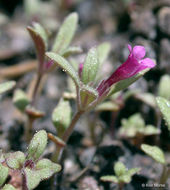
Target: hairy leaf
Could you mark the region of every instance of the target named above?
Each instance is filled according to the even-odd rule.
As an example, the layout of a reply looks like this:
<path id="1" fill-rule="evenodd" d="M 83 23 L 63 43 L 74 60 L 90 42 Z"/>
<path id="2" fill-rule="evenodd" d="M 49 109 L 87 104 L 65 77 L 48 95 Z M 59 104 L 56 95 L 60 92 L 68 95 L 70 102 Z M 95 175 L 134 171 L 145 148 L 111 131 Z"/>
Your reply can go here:
<path id="1" fill-rule="evenodd" d="M 170 101 L 166 100 L 166 99 L 161 97 L 157 97 L 156 100 L 160 110 L 163 116 L 163 117 L 165 120 L 169 130 L 170 132 Z"/>
<path id="2" fill-rule="evenodd" d="M 66 18 L 63 23 L 59 30 L 58 34 L 57 35 L 53 46 L 52 51 L 57 53 L 60 54 L 66 50 L 70 44 L 73 38 L 77 27 L 78 17 L 77 13 L 73 13 L 71 14 L 67 17 Z"/>
<path id="3" fill-rule="evenodd" d="M 97 52 L 97 49 L 95 48 L 91 48 L 88 53 L 86 57 L 85 62 L 83 66 L 82 75 L 82 81 L 84 84 L 88 84 L 90 82 L 94 82 L 95 79 L 98 71 L 99 63 Z"/>
<path id="4" fill-rule="evenodd" d="M 28 147 L 28 154 L 27 159 L 31 159 L 36 160 L 41 156 L 45 149 L 47 144 L 47 134 L 45 130 L 41 130 L 35 134 L 32 139 Z"/>
<path id="5" fill-rule="evenodd" d="M 23 152 L 19 151 L 16 152 L 7 154 L 6 157 L 6 162 L 8 166 L 9 167 L 13 169 L 20 169 L 23 165 L 25 161 L 25 156 Z"/>
<path id="6" fill-rule="evenodd" d="M 151 146 L 146 144 L 142 144 L 141 147 L 142 150 L 156 161 L 162 164 L 165 164 L 166 163 L 163 151 L 158 147 L 156 146 Z"/>

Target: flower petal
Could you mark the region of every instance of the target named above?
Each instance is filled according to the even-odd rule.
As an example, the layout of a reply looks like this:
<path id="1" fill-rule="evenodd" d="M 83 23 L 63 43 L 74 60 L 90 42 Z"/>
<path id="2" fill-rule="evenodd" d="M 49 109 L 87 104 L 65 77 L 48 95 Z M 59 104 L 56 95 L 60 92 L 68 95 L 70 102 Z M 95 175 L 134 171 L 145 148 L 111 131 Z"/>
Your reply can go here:
<path id="1" fill-rule="evenodd" d="M 139 60 L 143 58 L 145 56 L 146 52 L 144 47 L 142 46 L 134 46 L 133 50 L 132 51 L 133 56 L 137 59 Z"/>
<path id="2" fill-rule="evenodd" d="M 153 60 L 149 58 L 145 58 L 145 59 L 140 60 L 140 64 L 148 66 L 147 67 L 147 68 L 151 68 L 155 67 L 156 64 L 155 64 Z"/>

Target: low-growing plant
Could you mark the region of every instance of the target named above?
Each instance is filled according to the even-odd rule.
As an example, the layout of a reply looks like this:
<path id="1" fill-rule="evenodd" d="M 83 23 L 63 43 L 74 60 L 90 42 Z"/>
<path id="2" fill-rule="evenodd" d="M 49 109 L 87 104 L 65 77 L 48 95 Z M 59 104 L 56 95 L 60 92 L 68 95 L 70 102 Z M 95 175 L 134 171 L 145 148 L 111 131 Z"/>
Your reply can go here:
<path id="1" fill-rule="evenodd" d="M 62 167 L 58 164 L 54 163 L 48 159 L 46 158 L 40 158 L 42 155 L 47 145 L 47 133 L 43 130 L 41 130 L 35 134 L 32 139 L 28 147 L 28 149 L 26 153 L 19 151 L 9 153 L 5 153 L 3 154 L 1 150 L 0 161 L 0 186 L 1 186 L 3 190 L 8 189 L 15 189 L 12 185 L 8 184 L 5 184 L 8 176 L 8 173 L 10 169 L 19 171 L 21 176 L 22 176 L 22 189 L 25 190 L 31 190 L 35 188 L 41 181 L 49 178 L 55 173 L 60 171 Z"/>
<path id="2" fill-rule="evenodd" d="M 142 118 L 141 114 L 137 113 L 131 116 L 127 119 L 122 119 L 121 122 L 121 127 L 119 131 L 120 136 L 124 138 L 129 138 L 134 140 L 135 145 L 141 145 L 141 144 L 143 141 L 145 136 L 156 135 L 160 134 L 160 130 L 154 126 L 152 125 L 145 125 L 144 119 Z"/>
<path id="3" fill-rule="evenodd" d="M 140 171 L 140 168 L 137 168 L 127 169 L 123 163 L 121 162 L 116 162 L 114 166 L 114 171 L 115 175 L 111 175 L 103 176 L 99 179 L 102 180 L 104 182 L 111 182 L 117 184 L 119 188 L 119 190 L 122 190 L 125 184 L 130 183 L 132 179 L 132 176 Z"/>

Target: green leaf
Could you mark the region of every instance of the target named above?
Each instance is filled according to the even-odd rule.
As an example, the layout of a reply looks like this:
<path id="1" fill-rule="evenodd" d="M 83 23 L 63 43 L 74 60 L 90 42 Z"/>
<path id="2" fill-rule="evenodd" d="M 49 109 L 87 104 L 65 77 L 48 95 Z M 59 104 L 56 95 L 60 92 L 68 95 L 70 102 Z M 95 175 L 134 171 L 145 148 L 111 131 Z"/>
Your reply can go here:
<path id="1" fill-rule="evenodd" d="M 45 149 L 47 144 L 47 134 L 45 130 L 41 130 L 35 134 L 32 139 L 28 147 L 28 154 L 27 159 L 31 159 L 36 160 L 41 156 Z"/>
<path id="2" fill-rule="evenodd" d="M 28 168 L 25 168 L 24 170 L 24 174 L 25 176 L 28 190 L 31 190 L 38 186 L 39 182 L 40 184 L 41 179 L 39 173 L 40 172 L 35 172 L 35 171 Z"/>
<path id="3" fill-rule="evenodd" d="M 100 64 L 102 64 L 107 58 L 111 49 L 111 44 L 107 42 L 105 42 L 101 44 L 97 47 L 98 56 Z"/>
<path id="4" fill-rule="evenodd" d="M 166 100 L 170 100 L 170 84 L 169 86 L 170 82 L 170 75 L 166 75 L 162 76 L 160 81 L 159 84 L 158 91 L 158 95 L 162 97 L 168 99 Z"/>
<path id="5" fill-rule="evenodd" d="M 81 109 L 83 110 L 87 108 L 92 102 L 98 98 L 98 92 L 94 89 L 93 88 L 88 86 L 89 85 L 83 85 L 85 86 L 81 87 L 80 92 Z"/>
<path id="6" fill-rule="evenodd" d="M 166 100 L 166 99 L 161 97 L 157 97 L 156 100 L 160 110 L 163 116 L 163 117 L 165 120 L 169 130 L 170 132 L 170 101 Z"/>
<path id="7" fill-rule="evenodd" d="M 45 31 L 41 25 L 37 23 L 34 23 L 33 27 L 27 27 L 27 29 L 30 35 L 31 36 L 34 43 L 36 49 L 37 55 L 39 62 L 38 69 L 40 73 L 44 68 L 43 68 L 45 57 L 45 53 L 47 46 L 46 48 L 47 44 L 47 36 Z"/>
<path id="8" fill-rule="evenodd" d="M 48 159 L 42 159 L 38 161 L 35 168 L 36 172 L 40 172 L 39 173 L 41 180 L 47 179 L 51 177 L 54 173 L 59 172 L 61 170 L 61 166 L 58 164 L 52 162 Z"/>
<path id="9" fill-rule="evenodd" d="M 105 182 L 109 182 L 118 183 L 118 178 L 115 176 L 103 176 L 99 179 Z"/>
<path id="10" fill-rule="evenodd" d="M 59 55 L 55 53 L 49 52 L 45 54 L 47 55 L 47 57 L 53 61 L 55 61 L 53 62 L 64 70 L 62 71 L 65 71 L 73 80 L 76 86 L 79 86 L 80 82 L 78 75 L 78 74 L 74 69 L 67 61 L 67 60 L 62 57 Z"/>
<path id="11" fill-rule="evenodd" d="M 141 147 L 142 150 L 156 161 L 162 164 L 165 164 L 166 163 L 163 151 L 158 147 L 156 146 L 151 146 L 146 144 L 142 144 Z"/>
<path id="12" fill-rule="evenodd" d="M 66 50 L 70 44 L 74 36 L 76 29 L 77 29 L 78 17 L 77 13 L 73 13 L 71 14 L 67 17 L 66 18 L 63 23 L 59 30 L 59 31 L 54 42 L 54 44 L 52 50 L 52 51 L 57 53 L 60 54 Z"/>
<path id="13" fill-rule="evenodd" d="M 122 125 L 119 131 L 119 132 L 121 136 L 132 137 L 136 136 L 137 133 L 141 133 L 142 131 L 144 134 L 145 127 L 145 123 L 141 115 L 142 114 L 137 113 L 131 116 L 127 119 L 122 119 L 121 121 L 121 125 Z"/>
<path id="14" fill-rule="evenodd" d="M 19 89 L 15 90 L 15 91 L 13 99 L 13 102 L 16 107 L 21 111 L 23 112 L 24 111 L 26 107 L 30 102 L 25 92 L 20 89 Z"/>
<path id="15" fill-rule="evenodd" d="M 149 69 L 146 69 L 140 72 L 136 75 L 130 78 L 123 80 L 120 81 L 113 85 L 110 91 L 108 96 L 109 96 L 121 90 L 123 90 L 127 88 L 129 86 L 135 82 L 145 74 Z"/>
<path id="16" fill-rule="evenodd" d="M 83 66 L 82 77 L 82 81 L 84 84 L 88 84 L 90 82 L 94 82 L 94 81 L 96 77 L 99 65 L 99 62 L 97 53 L 97 49 L 95 48 L 91 48 L 88 53 L 86 57 L 85 62 Z"/>
<path id="17" fill-rule="evenodd" d="M 8 176 L 8 171 L 9 169 L 8 168 L 4 166 L 0 163 L 0 186 L 2 186 L 5 182 Z"/>
<path id="18" fill-rule="evenodd" d="M 16 188 L 14 188 L 11 184 L 7 184 L 1 189 L 4 190 L 16 190 Z"/>
<path id="19" fill-rule="evenodd" d="M 119 110 L 119 106 L 115 103 L 111 101 L 108 101 L 104 102 L 98 105 L 95 109 L 97 111 L 118 111 Z"/>
<path id="20" fill-rule="evenodd" d="M 124 183 L 130 183 L 131 179 L 131 176 L 126 173 L 123 175 L 121 175 L 118 179 L 119 183 L 123 182 Z"/>
<path id="21" fill-rule="evenodd" d="M 82 53 L 82 51 L 81 47 L 80 47 L 73 46 L 69 47 L 60 54 L 64 57 L 67 57 L 73 54 L 77 54 Z"/>
<path id="22" fill-rule="evenodd" d="M 25 156 L 23 152 L 19 151 L 12 153 L 8 153 L 6 156 L 6 162 L 9 168 L 10 167 L 12 169 L 20 169 L 23 165 L 25 161 Z"/>
<path id="23" fill-rule="evenodd" d="M 0 94 L 1 94 L 13 88 L 16 84 L 16 82 L 14 81 L 9 81 L 7 82 L 1 83 L 0 86 Z"/>
<path id="24" fill-rule="evenodd" d="M 47 159 L 43 159 L 38 161 L 35 168 L 31 170 L 32 169 L 26 168 L 25 167 L 24 172 L 26 179 L 28 189 L 31 190 L 38 186 L 39 183 L 43 180 L 47 179 L 53 175 L 55 173 L 60 171 L 61 170 L 61 166 L 50 161 L 50 160 Z"/>
<path id="25" fill-rule="evenodd" d="M 154 126 L 151 125 L 147 125 L 144 130 L 144 134 L 147 135 L 153 135 L 160 134 L 160 130 Z"/>
<path id="26" fill-rule="evenodd" d="M 118 177 L 124 174 L 127 170 L 125 166 L 122 162 L 116 162 L 114 166 L 114 170 L 117 177 Z"/>
<path id="27" fill-rule="evenodd" d="M 132 176 L 137 173 L 142 169 L 139 168 L 131 168 L 133 169 L 129 169 L 127 172 L 128 175 Z"/>
<path id="28" fill-rule="evenodd" d="M 54 110 L 52 114 L 52 121 L 57 130 L 59 138 L 60 137 L 61 137 L 67 128 L 68 128 L 71 121 L 71 107 L 69 101 L 61 99 L 60 101 Z"/>

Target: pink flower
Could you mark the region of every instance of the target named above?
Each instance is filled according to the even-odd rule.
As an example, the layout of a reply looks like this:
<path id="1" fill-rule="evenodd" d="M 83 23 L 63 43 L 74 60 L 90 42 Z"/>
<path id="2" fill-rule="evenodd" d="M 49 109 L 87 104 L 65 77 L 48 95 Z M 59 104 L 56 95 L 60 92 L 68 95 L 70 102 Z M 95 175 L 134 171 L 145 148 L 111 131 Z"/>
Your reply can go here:
<path id="1" fill-rule="evenodd" d="M 142 46 L 134 46 L 133 50 L 132 48 L 129 44 L 128 46 L 128 50 L 129 48 L 130 53 L 127 60 L 119 67 L 116 70 L 108 79 L 102 81 L 97 88 L 98 93 L 99 91 L 99 96 L 101 96 L 104 92 L 108 91 L 111 86 L 117 82 L 131 77 L 135 75 L 141 71 L 146 69 L 148 68 L 152 68 L 156 65 L 155 64 L 150 58 L 142 58 L 145 56 L 146 52 L 144 47 Z"/>

